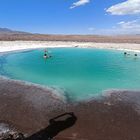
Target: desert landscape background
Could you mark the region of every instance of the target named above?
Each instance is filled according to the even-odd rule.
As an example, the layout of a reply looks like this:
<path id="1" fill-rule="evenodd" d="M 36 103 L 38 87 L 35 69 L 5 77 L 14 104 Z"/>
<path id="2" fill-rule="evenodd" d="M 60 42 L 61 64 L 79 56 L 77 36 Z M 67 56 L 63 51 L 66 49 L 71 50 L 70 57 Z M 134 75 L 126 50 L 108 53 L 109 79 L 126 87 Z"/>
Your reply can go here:
<path id="1" fill-rule="evenodd" d="M 69 41 L 86 42 L 104 43 L 135 43 L 140 44 L 140 35 L 114 35 L 110 36 L 100 35 L 62 35 L 44 34 L 36 34 L 30 33 L 19 31 L 15 31 L 5 28 L 0 28 L 0 41 L 15 41 L 19 40 L 26 41 Z"/>

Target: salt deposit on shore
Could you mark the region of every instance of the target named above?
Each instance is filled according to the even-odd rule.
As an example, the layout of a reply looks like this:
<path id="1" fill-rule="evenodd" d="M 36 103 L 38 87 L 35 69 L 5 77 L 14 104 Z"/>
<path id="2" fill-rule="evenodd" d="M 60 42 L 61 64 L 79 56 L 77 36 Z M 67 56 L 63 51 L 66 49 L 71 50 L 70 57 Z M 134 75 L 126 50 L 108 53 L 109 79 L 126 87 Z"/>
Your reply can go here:
<path id="1" fill-rule="evenodd" d="M 49 124 L 49 120 L 53 118 L 66 112 L 73 112 L 77 118 L 77 122 L 70 128 L 64 131 L 61 131 L 55 138 L 55 140 L 65 139 L 71 138 L 70 140 L 102 140 L 125 140 L 123 139 L 132 140 L 132 139 L 139 140 L 140 138 L 140 132 L 139 134 L 140 126 L 140 118 L 139 114 L 135 109 L 135 103 L 132 98 L 133 92 L 129 93 L 125 91 L 123 92 L 119 91 L 119 96 L 117 96 L 117 92 L 113 91 L 111 95 L 100 100 L 94 100 L 76 103 L 71 104 L 65 103 L 61 100 L 54 98 L 50 92 L 50 91 L 34 85 L 29 85 L 15 81 L 0 78 L 0 120 L 3 120 L 4 122 L 8 122 L 18 130 L 28 136 L 40 132 L 40 130 L 47 128 Z M 138 100 L 140 94 L 137 92 L 136 96 Z M 127 96 L 130 94 L 132 96 Z"/>
<path id="2" fill-rule="evenodd" d="M 48 48 L 57 47 L 76 47 L 74 46 L 85 48 L 90 47 L 94 48 L 98 48 L 103 49 L 103 48 L 108 49 L 115 49 L 120 50 L 133 51 L 140 52 L 140 44 L 136 44 L 122 43 L 102 43 L 86 42 L 76 42 L 60 41 L 0 41 L 0 52 L 16 51 L 19 50 L 33 49 L 40 48 L 45 48 L 50 47 Z"/>

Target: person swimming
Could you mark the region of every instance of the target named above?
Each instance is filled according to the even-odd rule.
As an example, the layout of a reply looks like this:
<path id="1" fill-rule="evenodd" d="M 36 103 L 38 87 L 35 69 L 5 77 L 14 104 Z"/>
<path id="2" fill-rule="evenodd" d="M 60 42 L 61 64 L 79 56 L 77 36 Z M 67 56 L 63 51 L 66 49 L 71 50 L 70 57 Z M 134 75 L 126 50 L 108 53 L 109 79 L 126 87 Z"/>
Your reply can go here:
<path id="1" fill-rule="evenodd" d="M 124 55 L 127 55 L 127 52 L 124 52 Z"/>
<path id="2" fill-rule="evenodd" d="M 53 56 L 49 55 L 47 49 L 45 49 L 44 52 L 44 57 L 43 55 L 44 59 L 46 59 L 51 57 Z"/>
<path id="3" fill-rule="evenodd" d="M 47 54 L 45 53 L 43 57 L 46 59 L 47 58 L 48 58 Z"/>
<path id="4" fill-rule="evenodd" d="M 130 53 L 124 52 L 124 55 L 130 55 Z"/>
<path id="5" fill-rule="evenodd" d="M 44 49 L 44 56 L 42 56 L 46 59 L 48 57 L 47 53 L 47 49 Z"/>

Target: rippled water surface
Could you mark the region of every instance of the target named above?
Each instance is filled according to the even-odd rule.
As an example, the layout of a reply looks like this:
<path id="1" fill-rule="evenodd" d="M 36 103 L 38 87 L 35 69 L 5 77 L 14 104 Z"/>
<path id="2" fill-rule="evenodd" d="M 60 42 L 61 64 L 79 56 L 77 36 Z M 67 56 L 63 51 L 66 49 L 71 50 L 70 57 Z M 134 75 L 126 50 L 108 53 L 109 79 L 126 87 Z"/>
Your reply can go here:
<path id="1" fill-rule="evenodd" d="M 68 98 L 74 100 L 81 100 L 96 96 L 102 94 L 102 91 L 110 89 L 131 89 L 140 90 L 140 59 L 138 53 L 138 57 L 135 57 L 133 52 L 130 56 L 124 56 L 122 51 L 108 50 L 95 49 L 69 48 L 49 48 L 49 53 L 53 56 L 45 61 L 43 55 L 43 49 L 28 51 L 12 53 L 0 56 L 0 74 L 7 76 L 14 79 L 23 80 L 39 84 L 46 85 L 57 88 L 60 90 L 64 91 Z"/>

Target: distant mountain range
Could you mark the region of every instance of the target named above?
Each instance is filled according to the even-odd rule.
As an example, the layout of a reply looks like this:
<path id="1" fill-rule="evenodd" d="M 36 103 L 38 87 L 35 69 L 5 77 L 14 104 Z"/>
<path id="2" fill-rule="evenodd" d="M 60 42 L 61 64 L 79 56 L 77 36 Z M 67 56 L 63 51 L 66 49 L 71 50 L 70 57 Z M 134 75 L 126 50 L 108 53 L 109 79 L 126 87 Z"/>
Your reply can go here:
<path id="1" fill-rule="evenodd" d="M 0 34 L 31 34 L 27 32 L 17 31 L 6 28 L 0 28 Z"/>
<path id="2" fill-rule="evenodd" d="M 135 35 L 112 35 L 108 36 L 102 35 L 61 35 L 55 34 L 57 35 L 49 34 L 41 34 L 35 33 L 35 34 L 27 32 L 17 31 L 6 28 L 0 28 L 0 41 L 15 41 L 19 40 L 26 41 L 69 41 L 84 42 L 88 42 L 105 43 L 136 43 L 140 44 L 140 36 L 139 34 Z"/>

